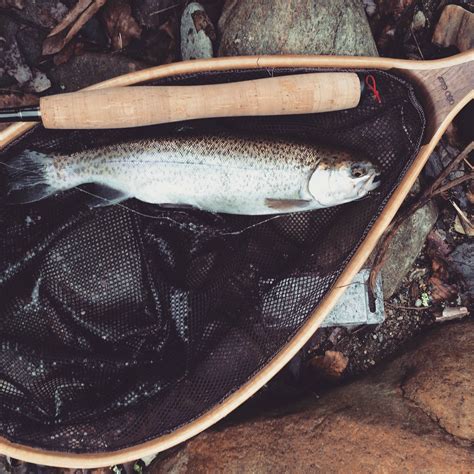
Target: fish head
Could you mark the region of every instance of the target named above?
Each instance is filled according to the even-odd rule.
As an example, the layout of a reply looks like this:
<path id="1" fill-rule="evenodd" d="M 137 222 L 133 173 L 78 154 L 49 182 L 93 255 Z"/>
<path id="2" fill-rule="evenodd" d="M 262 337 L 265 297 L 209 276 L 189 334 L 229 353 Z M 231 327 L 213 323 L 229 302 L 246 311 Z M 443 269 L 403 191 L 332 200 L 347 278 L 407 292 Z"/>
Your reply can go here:
<path id="1" fill-rule="evenodd" d="M 380 172 L 377 166 L 367 160 L 355 160 L 347 156 L 340 159 L 322 160 L 312 174 L 309 181 L 308 188 L 314 199 L 323 207 L 335 206 L 363 198 L 370 192 L 376 189 L 380 184 Z"/>

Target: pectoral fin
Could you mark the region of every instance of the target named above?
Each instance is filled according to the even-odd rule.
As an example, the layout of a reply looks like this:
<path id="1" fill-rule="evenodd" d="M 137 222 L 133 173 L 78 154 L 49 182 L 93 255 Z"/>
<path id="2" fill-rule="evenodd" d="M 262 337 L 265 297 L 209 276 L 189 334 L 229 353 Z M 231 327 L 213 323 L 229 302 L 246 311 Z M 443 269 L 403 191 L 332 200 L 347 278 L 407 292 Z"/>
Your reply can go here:
<path id="1" fill-rule="evenodd" d="M 284 212 L 290 212 L 300 210 L 302 210 L 310 205 L 311 201 L 309 200 L 290 200 L 278 199 L 267 198 L 265 201 L 265 205 L 269 208 L 274 210 L 278 210 Z"/>

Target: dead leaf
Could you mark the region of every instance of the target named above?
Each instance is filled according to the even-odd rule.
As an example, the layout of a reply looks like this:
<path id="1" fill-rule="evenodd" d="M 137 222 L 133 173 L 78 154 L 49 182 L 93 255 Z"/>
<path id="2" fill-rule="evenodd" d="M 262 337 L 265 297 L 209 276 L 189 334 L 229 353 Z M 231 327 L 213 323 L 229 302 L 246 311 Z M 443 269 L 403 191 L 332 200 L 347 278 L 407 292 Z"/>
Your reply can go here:
<path id="1" fill-rule="evenodd" d="M 75 7 L 71 9 L 61 22 L 49 33 L 48 37 L 44 40 L 42 54 L 45 55 L 52 55 L 62 50 L 77 34 L 81 29 L 97 12 L 108 0 L 79 0 Z"/>
<path id="2" fill-rule="evenodd" d="M 317 356 L 310 360 L 309 365 L 318 372 L 320 376 L 331 380 L 338 379 L 347 367 L 349 359 L 342 353 L 337 351 L 326 351 L 324 356 Z"/>
<path id="3" fill-rule="evenodd" d="M 206 34 L 212 41 L 216 41 L 216 33 L 212 22 L 204 10 L 199 10 L 192 13 L 192 16 L 195 28 L 197 32 L 203 30 Z"/>
<path id="4" fill-rule="evenodd" d="M 159 31 L 165 33 L 169 39 L 169 43 L 166 56 L 163 62 L 166 63 L 170 63 L 175 60 L 176 52 L 175 54 L 176 48 L 176 39 L 178 35 L 177 28 L 177 23 L 175 17 L 170 17 L 164 24 L 160 26 Z"/>
<path id="5" fill-rule="evenodd" d="M 474 227 L 470 222 L 466 222 L 463 218 L 462 220 L 458 213 L 455 219 L 454 224 L 454 230 L 460 234 L 466 235 L 470 237 L 474 237 Z"/>
<path id="6" fill-rule="evenodd" d="M 414 3 L 414 0 L 382 0 L 377 2 L 379 11 L 381 15 L 393 16 L 397 20 L 405 11 L 408 8 Z"/>
<path id="7" fill-rule="evenodd" d="M 428 282 L 431 286 L 431 290 L 430 294 L 433 302 L 450 301 L 457 297 L 459 290 L 457 285 L 452 282 L 456 276 L 451 273 L 447 263 L 442 258 L 434 257 L 432 261 L 432 267 L 433 273 Z"/>
<path id="8" fill-rule="evenodd" d="M 0 109 L 15 107 L 34 105 L 37 105 L 39 101 L 38 97 L 31 94 L 21 93 L 8 93 L 0 96 Z M 9 123 L 0 123 L 0 130 L 4 129 L 10 125 Z"/>
<path id="9" fill-rule="evenodd" d="M 132 39 L 141 37 L 142 30 L 132 15 L 132 11 L 131 6 L 128 0 L 109 0 L 103 12 L 103 16 L 108 34 L 112 43 L 112 49 L 115 51 L 120 50 L 127 46 Z"/>
<path id="10" fill-rule="evenodd" d="M 433 257 L 440 256 L 444 258 L 448 256 L 452 252 L 453 248 L 446 242 L 446 238 L 440 235 L 439 231 L 435 228 L 428 234 L 427 238 L 428 254 Z"/>
<path id="11" fill-rule="evenodd" d="M 456 285 L 452 284 L 448 284 L 444 282 L 439 278 L 435 276 L 429 278 L 429 283 L 432 288 L 431 293 L 431 297 L 434 302 L 450 301 L 457 297 L 458 289 Z"/>
<path id="12" fill-rule="evenodd" d="M 474 14 L 459 6 L 455 5 L 449 5 L 444 8 L 433 35 L 432 42 L 443 47 L 455 46 L 461 51 L 466 51 L 474 48 Z"/>
<path id="13" fill-rule="evenodd" d="M 471 182 L 471 185 L 470 185 L 466 194 L 466 197 L 470 204 L 474 205 L 474 182 Z"/>
<path id="14" fill-rule="evenodd" d="M 75 38 L 60 51 L 54 55 L 54 64 L 57 66 L 66 63 L 73 56 L 78 56 L 84 52 L 84 44 Z"/>

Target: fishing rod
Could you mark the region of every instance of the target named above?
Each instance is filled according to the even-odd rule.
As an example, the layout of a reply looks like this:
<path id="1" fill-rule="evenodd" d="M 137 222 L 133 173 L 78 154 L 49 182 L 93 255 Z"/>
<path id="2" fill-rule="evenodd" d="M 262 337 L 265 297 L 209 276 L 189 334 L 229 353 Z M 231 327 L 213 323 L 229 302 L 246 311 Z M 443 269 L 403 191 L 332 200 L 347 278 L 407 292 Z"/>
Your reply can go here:
<path id="1" fill-rule="evenodd" d="M 67 93 L 42 97 L 38 106 L 20 107 L 0 110 L 0 122 L 41 122 L 45 128 L 60 129 L 83 129 L 135 127 L 187 120 L 221 117 L 244 116 L 288 115 L 335 111 L 354 108 L 358 105 L 365 86 L 363 81 L 356 72 L 318 72 L 273 77 L 221 84 L 186 86 L 147 86 L 115 87 L 98 90 Z"/>

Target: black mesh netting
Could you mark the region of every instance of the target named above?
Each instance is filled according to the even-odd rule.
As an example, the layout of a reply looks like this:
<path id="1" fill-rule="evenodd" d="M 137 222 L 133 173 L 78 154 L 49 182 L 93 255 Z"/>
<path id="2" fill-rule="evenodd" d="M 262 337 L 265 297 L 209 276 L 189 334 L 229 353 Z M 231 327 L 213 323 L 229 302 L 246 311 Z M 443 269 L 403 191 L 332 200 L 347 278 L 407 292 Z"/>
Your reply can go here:
<path id="1" fill-rule="evenodd" d="M 77 452 L 103 452 L 128 447 L 168 433 L 208 411 L 252 377 L 291 339 L 333 284 L 383 208 L 418 151 L 424 128 L 424 116 L 409 85 L 389 73 L 373 71 L 383 102 L 379 104 L 367 93 L 357 109 L 316 115 L 215 120 L 121 131 L 46 131 L 39 127 L 3 152 L 1 160 L 6 161 L 24 147 L 65 152 L 107 142 L 189 128 L 244 130 L 272 135 L 297 136 L 305 140 L 351 148 L 380 163 L 383 170 L 381 191 L 360 201 L 333 208 L 275 218 L 217 215 L 196 211 L 170 210 L 132 200 L 125 204 L 146 217 L 119 206 L 88 210 L 87 195 L 76 189 L 32 205 L 11 206 L 0 200 L 0 435 L 16 443 L 53 450 Z M 188 84 L 233 81 L 268 76 L 268 70 L 211 72 L 165 79 L 159 82 Z M 5 189 L 6 171 L 0 166 L 0 191 Z M 272 70 L 274 75 L 302 70 Z"/>

